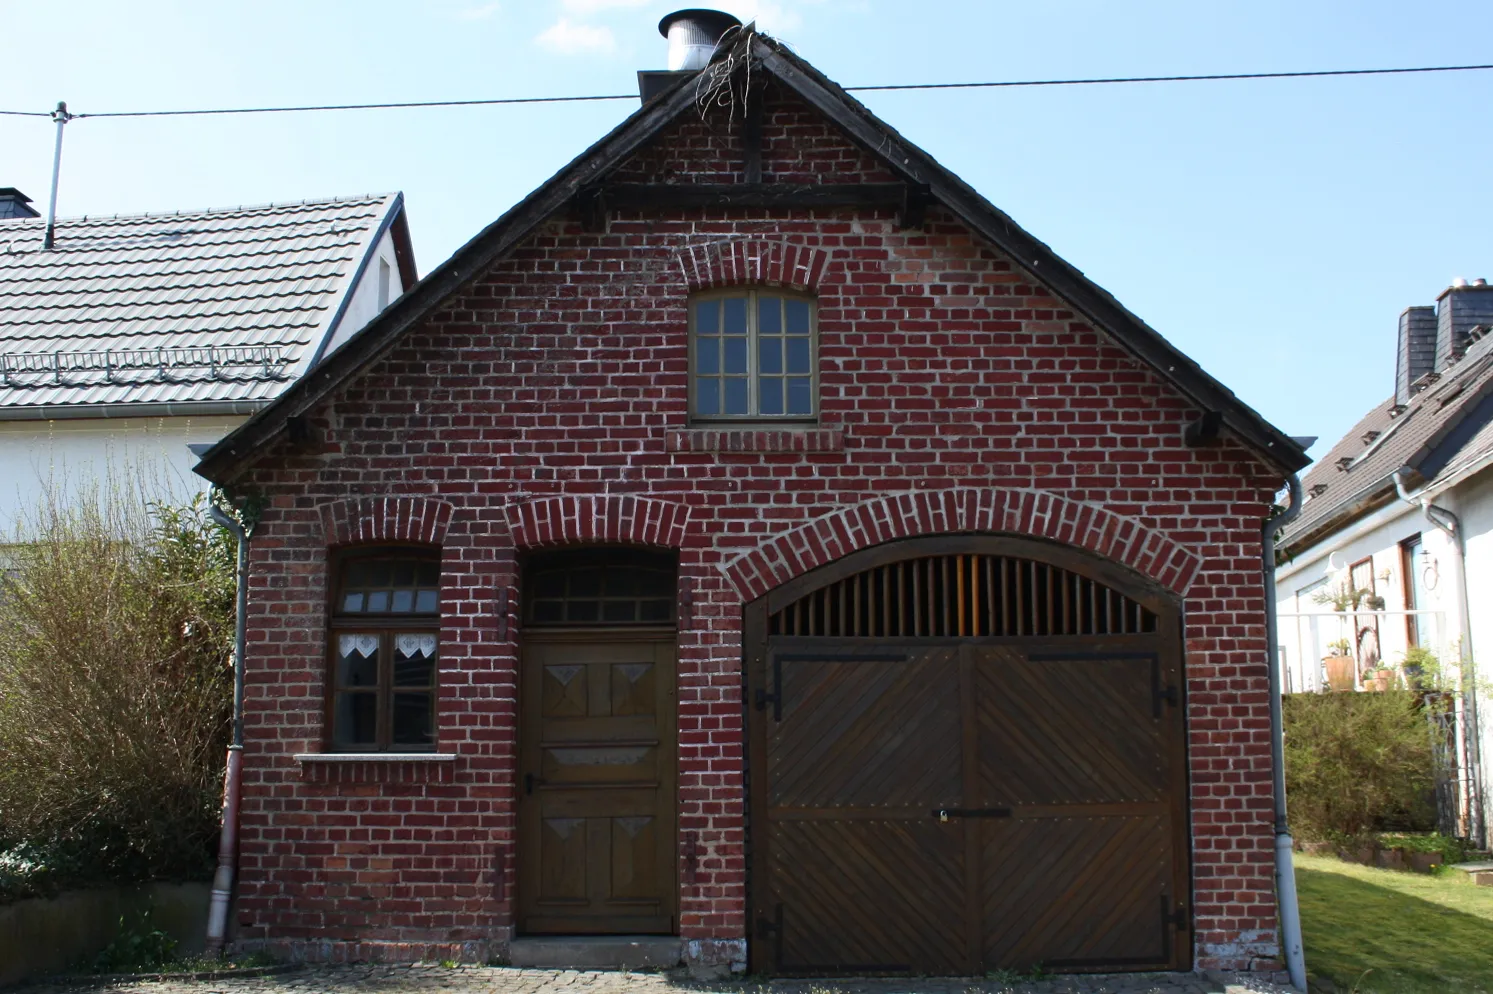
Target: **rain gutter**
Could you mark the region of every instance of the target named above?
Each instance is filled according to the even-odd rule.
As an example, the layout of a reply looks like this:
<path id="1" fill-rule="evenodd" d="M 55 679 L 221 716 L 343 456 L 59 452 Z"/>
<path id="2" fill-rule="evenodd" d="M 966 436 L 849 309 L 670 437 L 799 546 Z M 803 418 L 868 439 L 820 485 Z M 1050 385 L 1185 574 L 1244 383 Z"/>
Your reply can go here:
<path id="1" fill-rule="evenodd" d="M 118 419 L 136 417 L 162 417 L 251 416 L 269 405 L 270 399 L 256 400 L 186 402 L 165 402 L 33 405 L 9 407 L 0 405 L 0 421 L 27 421 L 105 419 Z"/>
<path id="2" fill-rule="evenodd" d="M 248 546 L 250 531 L 215 505 L 210 511 L 211 518 L 236 537 L 236 606 L 233 663 L 234 676 L 232 741 L 227 752 L 218 862 L 211 890 L 206 944 L 208 955 L 221 955 L 226 941 L 229 913 L 236 876 L 243 740 L 243 715 L 246 631 Z"/>
<path id="3" fill-rule="evenodd" d="M 1301 484 L 1298 476 L 1292 473 L 1287 482 L 1289 503 L 1285 510 L 1266 519 L 1262 527 L 1262 561 L 1266 611 L 1266 663 L 1269 680 L 1272 766 L 1274 793 L 1274 822 L 1276 885 L 1281 929 L 1281 947 L 1292 984 L 1302 991 L 1308 990 L 1293 860 L 1293 842 L 1288 825 L 1284 754 L 1281 678 L 1277 659 L 1278 623 L 1275 590 L 1275 536 L 1300 514 L 1302 507 Z"/>

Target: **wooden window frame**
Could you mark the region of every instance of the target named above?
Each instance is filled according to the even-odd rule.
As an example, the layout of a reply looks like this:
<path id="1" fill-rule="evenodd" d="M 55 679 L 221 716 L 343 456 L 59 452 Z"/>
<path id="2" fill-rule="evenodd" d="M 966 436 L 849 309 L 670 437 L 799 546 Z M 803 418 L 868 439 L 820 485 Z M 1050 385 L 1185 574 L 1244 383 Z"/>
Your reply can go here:
<path id="1" fill-rule="evenodd" d="M 364 560 L 409 560 L 440 565 L 440 549 L 426 546 L 401 545 L 365 547 L 335 551 L 332 556 L 326 661 L 326 689 L 324 705 L 325 750 L 329 753 L 436 753 L 438 741 L 437 706 L 439 688 L 441 619 L 438 594 L 435 613 L 418 612 L 363 614 L 342 613 L 341 608 L 349 565 Z M 393 682 L 394 640 L 398 635 L 435 635 L 437 648 L 428 692 L 431 700 L 431 741 L 427 744 L 393 743 L 393 707 L 396 688 Z M 347 634 L 375 635 L 379 640 L 377 683 L 371 690 L 345 688 L 339 683 L 340 637 Z M 340 693 L 371 693 L 376 699 L 376 730 L 374 743 L 355 743 L 339 740 L 335 707 Z"/>
<path id="2" fill-rule="evenodd" d="M 776 287 L 749 286 L 714 289 L 691 294 L 688 300 L 688 404 L 690 423 L 695 425 L 788 424 L 817 424 L 820 418 L 819 335 L 817 297 L 810 293 Z M 809 309 L 809 368 L 811 412 L 807 414 L 764 415 L 760 413 L 758 358 L 758 295 L 795 299 L 807 302 Z M 696 368 L 697 344 L 697 307 L 700 302 L 743 297 L 747 299 L 747 358 L 748 414 L 723 414 L 701 415 L 697 413 Z"/>
<path id="3" fill-rule="evenodd" d="M 1401 541 L 1398 545 L 1400 555 L 1402 595 L 1405 609 L 1407 647 L 1420 647 L 1420 639 L 1419 616 L 1410 612 L 1422 609 L 1415 595 L 1415 558 L 1417 550 L 1423 552 L 1422 535 L 1418 533 Z"/>
<path id="4" fill-rule="evenodd" d="M 677 630 L 680 618 L 678 588 L 679 572 L 678 555 L 671 550 L 609 545 L 596 545 L 544 551 L 527 558 L 522 566 L 520 617 L 525 632 L 536 633 L 574 631 L 594 631 Z M 626 620 L 606 619 L 603 612 L 595 621 L 568 619 L 536 620 L 535 609 L 537 601 L 566 605 L 575 600 L 594 600 L 601 604 L 620 601 L 638 604 L 666 599 L 652 594 L 571 596 L 568 591 L 560 596 L 538 597 L 535 588 L 539 576 L 551 572 L 562 573 L 591 568 L 611 569 L 626 568 L 625 559 L 635 554 L 638 558 L 636 566 L 669 574 L 673 583 L 668 598 L 668 618 Z"/>

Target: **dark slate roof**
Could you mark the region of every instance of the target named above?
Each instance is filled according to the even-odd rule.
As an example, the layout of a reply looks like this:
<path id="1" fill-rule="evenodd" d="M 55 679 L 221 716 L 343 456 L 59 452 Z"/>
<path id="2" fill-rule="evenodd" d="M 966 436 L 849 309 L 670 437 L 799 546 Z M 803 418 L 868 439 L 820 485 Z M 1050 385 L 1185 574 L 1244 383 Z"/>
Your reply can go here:
<path id="1" fill-rule="evenodd" d="M 1415 471 L 1409 483 L 1416 486 L 1444 478 L 1493 449 L 1493 334 L 1486 334 L 1467 349 L 1464 357 L 1438 374 L 1430 376 L 1402 409 L 1396 409 L 1394 396 L 1374 406 L 1302 479 L 1305 500 L 1301 514 L 1282 535 L 1283 547 L 1294 553 L 1360 515 L 1395 498 L 1392 473 L 1404 466 Z"/>
<path id="2" fill-rule="evenodd" d="M 1138 359 L 1148 364 L 1202 410 L 1221 412 L 1225 425 L 1242 441 L 1285 472 L 1295 472 L 1309 462 L 1301 446 L 1272 425 L 1149 326 L 918 147 L 910 143 L 841 88 L 775 40 L 754 31 L 742 31 L 736 44 L 716 53 L 716 62 L 727 57 L 767 74 L 836 124 L 849 138 L 886 163 L 910 188 L 942 205 Z M 549 217 L 573 207 L 582 191 L 601 181 L 682 114 L 695 108 L 696 92 L 691 77 L 646 104 L 475 237 L 319 367 L 320 375 L 297 382 L 272 405 L 245 423 L 203 456 L 195 471 L 212 480 L 225 483 L 285 430 L 289 420 L 305 413 L 391 350 L 405 331 L 417 326 L 468 282 L 489 269 Z"/>
<path id="3" fill-rule="evenodd" d="M 0 219 L 0 419 L 68 416 L 110 405 L 208 405 L 247 412 L 271 400 L 299 375 L 331 331 L 359 267 L 384 230 L 403 209 L 398 193 L 204 211 L 58 219 L 53 250 L 42 250 L 45 219 Z"/>

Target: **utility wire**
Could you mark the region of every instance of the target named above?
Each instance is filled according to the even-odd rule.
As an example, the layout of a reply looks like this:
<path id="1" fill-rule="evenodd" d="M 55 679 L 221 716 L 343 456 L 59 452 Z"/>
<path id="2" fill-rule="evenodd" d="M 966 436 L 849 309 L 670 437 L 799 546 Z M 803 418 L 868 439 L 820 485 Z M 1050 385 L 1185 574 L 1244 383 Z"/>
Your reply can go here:
<path id="1" fill-rule="evenodd" d="M 1021 87 L 1136 83 L 1244 80 L 1406 74 L 1486 70 L 1493 69 L 1493 64 L 1342 70 L 1298 71 L 1255 73 L 1093 78 L 1049 80 L 963 83 L 873 85 L 845 87 L 852 91 L 915 90 L 935 89 Z"/>
<path id="2" fill-rule="evenodd" d="M 247 108 L 79 113 L 76 118 L 110 118 L 188 116 L 299 112 L 447 107 L 627 100 L 638 100 L 638 93 L 631 94 L 483 99 L 354 104 L 267 107 Z"/>
<path id="3" fill-rule="evenodd" d="M 1491 70 L 1493 64 L 1475 64 L 1393 68 L 1156 76 L 1085 78 L 955 83 L 898 84 L 850 86 L 843 89 L 854 92 L 1031 87 L 1115 84 L 1251 80 L 1417 74 Z M 343 104 L 234 108 L 77 113 L 73 119 L 230 115 L 301 112 L 455 107 L 630 100 L 639 99 L 636 93 L 621 94 Z M 50 117 L 50 112 L 0 110 L 0 115 Z"/>

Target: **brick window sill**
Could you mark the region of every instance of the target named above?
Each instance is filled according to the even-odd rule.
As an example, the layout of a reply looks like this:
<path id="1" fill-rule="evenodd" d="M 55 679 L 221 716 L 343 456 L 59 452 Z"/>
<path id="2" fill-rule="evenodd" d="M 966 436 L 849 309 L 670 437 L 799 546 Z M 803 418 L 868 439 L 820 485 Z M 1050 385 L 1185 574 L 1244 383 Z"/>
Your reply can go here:
<path id="1" fill-rule="evenodd" d="M 457 755 L 452 753 L 329 753 L 295 754 L 293 758 L 300 763 L 303 780 L 319 783 L 384 783 L 436 781 L 449 782 L 453 777 Z"/>
<path id="2" fill-rule="evenodd" d="M 824 453 L 845 451 L 845 431 L 840 428 L 784 428 L 753 426 L 735 427 L 708 427 L 669 430 L 666 439 L 667 449 L 671 452 L 731 453 Z"/>

